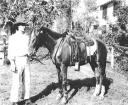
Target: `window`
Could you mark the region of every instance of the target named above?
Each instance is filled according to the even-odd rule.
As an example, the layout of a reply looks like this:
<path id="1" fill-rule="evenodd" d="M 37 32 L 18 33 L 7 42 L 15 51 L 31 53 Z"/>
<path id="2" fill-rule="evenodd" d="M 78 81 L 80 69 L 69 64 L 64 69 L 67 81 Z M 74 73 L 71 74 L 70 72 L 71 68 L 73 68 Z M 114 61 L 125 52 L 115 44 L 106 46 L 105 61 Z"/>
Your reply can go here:
<path id="1" fill-rule="evenodd" d="M 104 19 L 106 20 L 107 18 L 107 6 L 105 6 L 107 5 L 103 6 L 103 16 L 102 14 L 103 18 Z"/>
<path id="2" fill-rule="evenodd" d="M 114 13 L 113 11 L 113 16 L 116 16 L 115 11 L 116 13 L 116 11 L 119 7 L 119 2 L 115 2 L 113 3 L 114 9 L 113 7 L 114 11 L 113 9 Z"/>
<path id="3" fill-rule="evenodd" d="M 95 30 L 98 29 L 99 25 L 95 25 L 93 26 Z"/>

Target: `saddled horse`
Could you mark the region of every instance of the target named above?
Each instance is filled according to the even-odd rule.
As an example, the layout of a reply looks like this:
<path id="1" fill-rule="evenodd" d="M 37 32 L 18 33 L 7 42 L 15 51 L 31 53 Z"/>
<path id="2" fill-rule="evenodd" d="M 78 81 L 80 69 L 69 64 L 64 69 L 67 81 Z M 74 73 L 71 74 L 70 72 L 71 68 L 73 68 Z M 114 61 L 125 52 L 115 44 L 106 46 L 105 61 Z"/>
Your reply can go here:
<path id="1" fill-rule="evenodd" d="M 47 48 L 49 50 L 51 58 L 57 69 L 58 75 L 58 81 L 61 86 L 59 88 L 59 93 L 57 97 L 57 99 L 62 99 L 62 103 L 66 103 L 67 101 L 67 70 L 68 66 L 74 66 L 75 64 L 75 62 L 79 62 L 80 65 L 83 65 L 89 63 L 91 67 L 95 74 L 96 80 L 96 87 L 94 92 L 93 95 L 96 96 L 98 95 L 103 98 L 105 93 L 105 88 L 103 84 L 103 82 L 106 77 L 105 71 L 106 65 L 107 50 L 105 44 L 103 44 L 100 40 L 96 39 L 91 39 L 92 44 L 87 40 L 82 39 L 78 39 L 74 37 L 69 36 L 64 34 L 60 34 L 53 31 L 47 28 L 42 26 L 39 30 L 39 31 L 38 35 L 36 35 L 32 42 L 33 52 L 36 52 L 39 48 L 43 46 Z M 76 46 L 79 53 L 79 55 L 77 51 L 77 60 L 72 60 L 72 53 L 76 50 Z M 72 47 L 72 43 L 76 42 L 74 43 L 76 43 L 75 47 Z M 75 49 L 73 52 L 72 49 L 75 48 Z"/>

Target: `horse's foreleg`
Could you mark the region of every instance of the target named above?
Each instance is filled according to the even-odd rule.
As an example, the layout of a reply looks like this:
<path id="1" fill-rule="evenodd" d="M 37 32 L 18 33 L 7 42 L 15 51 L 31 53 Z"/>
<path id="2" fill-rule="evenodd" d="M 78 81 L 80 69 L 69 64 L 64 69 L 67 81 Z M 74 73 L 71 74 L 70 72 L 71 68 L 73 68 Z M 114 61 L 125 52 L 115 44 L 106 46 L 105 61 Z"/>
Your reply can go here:
<path id="1" fill-rule="evenodd" d="M 62 79 L 62 87 L 63 93 L 62 104 L 66 104 L 67 100 L 67 66 L 64 64 L 61 65 Z"/>
<path id="2" fill-rule="evenodd" d="M 103 83 L 106 77 L 105 68 L 106 70 L 106 61 L 104 62 L 102 62 L 101 69 L 101 74 L 102 78 L 101 85 L 101 90 L 100 97 L 103 98 L 104 98 L 105 92 L 105 87 Z"/>
<path id="3" fill-rule="evenodd" d="M 56 66 L 57 70 L 58 78 L 59 89 L 59 93 L 56 98 L 58 100 L 62 98 L 62 79 L 61 70 L 59 66 Z"/>

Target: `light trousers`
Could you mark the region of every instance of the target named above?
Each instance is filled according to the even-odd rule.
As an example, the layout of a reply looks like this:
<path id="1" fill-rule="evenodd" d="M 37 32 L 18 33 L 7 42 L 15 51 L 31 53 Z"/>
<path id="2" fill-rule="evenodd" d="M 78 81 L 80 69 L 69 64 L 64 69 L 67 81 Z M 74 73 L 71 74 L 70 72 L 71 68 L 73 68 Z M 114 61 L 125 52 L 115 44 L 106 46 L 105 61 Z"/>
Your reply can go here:
<path id="1" fill-rule="evenodd" d="M 16 72 L 13 72 L 12 75 L 12 86 L 10 96 L 10 101 L 13 102 L 18 102 L 19 100 L 19 92 L 20 82 L 23 88 L 21 89 L 25 90 L 21 92 L 25 92 L 21 94 L 25 95 L 23 97 L 23 99 L 29 99 L 30 97 L 30 75 L 29 66 L 28 62 L 27 57 L 16 57 L 15 63 L 16 67 Z"/>

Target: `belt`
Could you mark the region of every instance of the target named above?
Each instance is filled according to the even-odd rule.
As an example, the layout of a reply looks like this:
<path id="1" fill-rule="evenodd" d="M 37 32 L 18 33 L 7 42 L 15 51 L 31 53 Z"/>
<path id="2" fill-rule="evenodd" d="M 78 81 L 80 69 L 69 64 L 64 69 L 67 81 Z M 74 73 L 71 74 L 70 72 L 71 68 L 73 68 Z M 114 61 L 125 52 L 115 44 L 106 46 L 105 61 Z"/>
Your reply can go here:
<path id="1" fill-rule="evenodd" d="M 24 54 L 26 55 L 16 56 L 15 57 L 15 58 L 20 57 L 28 57 L 28 54 Z"/>

